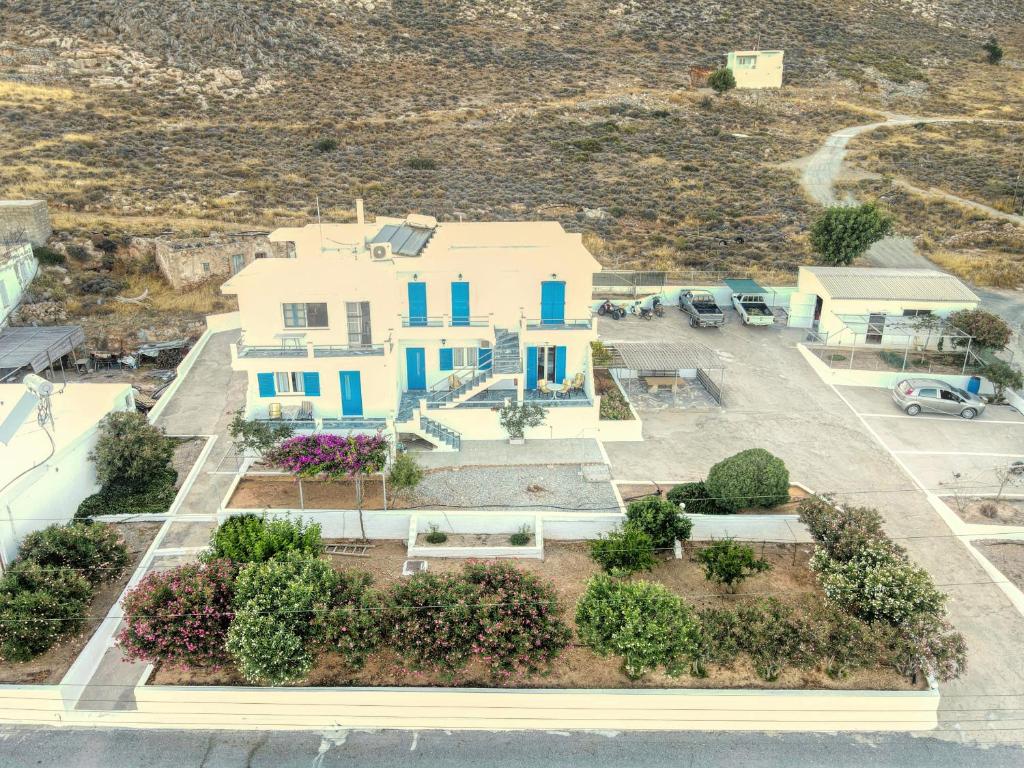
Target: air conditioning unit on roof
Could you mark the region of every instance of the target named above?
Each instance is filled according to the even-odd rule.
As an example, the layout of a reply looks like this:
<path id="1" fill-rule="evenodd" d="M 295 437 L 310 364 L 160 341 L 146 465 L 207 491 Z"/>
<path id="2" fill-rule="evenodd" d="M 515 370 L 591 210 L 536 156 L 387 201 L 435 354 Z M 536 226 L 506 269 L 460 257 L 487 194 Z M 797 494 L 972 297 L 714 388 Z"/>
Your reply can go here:
<path id="1" fill-rule="evenodd" d="M 392 252 L 391 243 L 388 242 L 371 244 L 371 256 L 373 260 L 386 260 L 392 258 Z"/>

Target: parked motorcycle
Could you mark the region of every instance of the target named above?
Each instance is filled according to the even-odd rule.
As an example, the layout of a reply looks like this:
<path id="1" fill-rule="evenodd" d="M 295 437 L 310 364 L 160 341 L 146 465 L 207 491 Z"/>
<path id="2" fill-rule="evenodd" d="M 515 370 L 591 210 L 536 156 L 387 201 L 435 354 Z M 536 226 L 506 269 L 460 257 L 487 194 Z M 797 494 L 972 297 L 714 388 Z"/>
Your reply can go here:
<path id="1" fill-rule="evenodd" d="M 598 314 L 602 316 L 608 315 L 617 320 L 621 319 L 625 316 L 626 312 L 624 308 L 614 304 L 607 298 L 604 303 L 599 306 L 598 310 Z"/>

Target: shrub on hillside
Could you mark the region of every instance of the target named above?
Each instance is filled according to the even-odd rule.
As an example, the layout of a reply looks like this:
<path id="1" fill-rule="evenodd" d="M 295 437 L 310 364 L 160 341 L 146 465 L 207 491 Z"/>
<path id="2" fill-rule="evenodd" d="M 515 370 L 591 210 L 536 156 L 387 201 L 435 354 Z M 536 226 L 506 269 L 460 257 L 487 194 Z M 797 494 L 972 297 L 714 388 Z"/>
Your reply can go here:
<path id="1" fill-rule="evenodd" d="M 27 535 L 21 544 L 19 555 L 22 560 L 31 561 L 48 568 L 66 567 L 77 571 L 94 585 L 117 578 L 124 570 L 129 562 L 128 550 L 122 538 L 113 525 L 74 522 L 66 524 L 55 524 Z"/>
<path id="2" fill-rule="evenodd" d="M 728 514 L 731 510 L 726 509 L 712 499 L 704 481 L 697 481 L 674 486 L 667 494 L 667 500 L 678 506 L 681 503 L 685 505 L 685 513 L 709 515 Z"/>
<path id="3" fill-rule="evenodd" d="M 148 573 L 123 599 L 124 626 L 117 639 L 128 659 L 188 667 L 199 667 L 225 664 L 229 659 L 225 644 L 228 630 L 233 615 L 232 604 L 237 567 L 228 560 L 217 560 L 206 563 L 182 565 L 169 570 Z"/>
<path id="4" fill-rule="evenodd" d="M 64 254 L 56 250 L 45 246 L 33 246 L 32 250 L 35 257 L 41 265 L 61 265 L 65 263 L 66 259 Z"/>
<path id="5" fill-rule="evenodd" d="M 95 463 L 98 479 L 102 485 L 121 485 L 131 487 L 146 487 L 153 475 L 167 469 L 173 454 L 173 443 L 167 439 L 160 429 L 151 425 L 140 412 L 116 412 L 108 415 L 100 423 L 99 437 L 88 457 Z"/>
<path id="6" fill-rule="evenodd" d="M 888 542 L 877 542 L 866 546 L 847 561 L 834 560 L 824 551 L 817 552 L 811 559 L 811 568 L 816 572 L 828 600 L 844 610 L 866 621 L 882 621 L 896 626 L 922 614 L 941 616 L 946 598 L 934 585 L 927 572 L 909 562 L 902 550 Z"/>
<path id="7" fill-rule="evenodd" d="M 618 529 L 590 542 L 591 557 L 599 564 L 604 571 L 617 575 L 623 575 L 640 571 L 651 571 L 656 563 L 653 542 L 649 535 L 633 524 L 627 524 L 624 528 Z"/>
<path id="8" fill-rule="evenodd" d="M 251 514 L 229 517 L 216 529 L 211 538 L 210 549 L 204 556 L 210 559 L 228 559 L 237 563 L 265 562 L 290 552 L 297 552 L 315 557 L 322 553 L 321 528 L 318 523 L 306 523 L 300 518 L 271 518 Z"/>
<path id="9" fill-rule="evenodd" d="M 280 555 L 277 559 L 251 563 L 241 570 L 235 583 L 234 618 L 228 631 L 226 646 L 243 676 L 249 681 L 277 685 L 302 679 L 313 665 L 315 652 L 324 642 L 322 616 L 330 607 L 337 581 L 335 573 L 327 562 L 294 551 Z"/>
<path id="10" fill-rule="evenodd" d="M 722 583 L 730 592 L 735 592 L 737 585 L 750 576 L 769 570 L 771 566 L 768 562 L 757 557 L 752 547 L 727 539 L 713 542 L 699 551 L 696 556 L 697 561 L 702 564 L 706 580 Z"/>
<path id="11" fill-rule="evenodd" d="M 828 497 L 814 496 L 800 501 L 798 512 L 801 522 L 807 526 L 812 537 L 832 559 L 842 562 L 848 561 L 866 547 L 885 539 L 881 515 L 874 509 L 862 507 L 839 507 Z"/>
<path id="12" fill-rule="evenodd" d="M 789 500 L 789 474 L 783 462 L 765 449 L 756 448 L 743 451 L 719 462 L 712 467 L 705 482 L 710 497 L 723 509 L 734 512 L 751 507 L 770 507 L 785 503 Z"/>
<path id="13" fill-rule="evenodd" d="M 697 624 L 691 608 L 680 598 L 661 585 L 644 581 L 622 581 L 600 574 L 591 579 L 576 609 L 577 631 L 582 642 L 601 655 L 622 656 L 624 672 L 633 680 L 661 666 L 670 675 L 682 674 L 697 649 Z"/>
<path id="14" fill-rule="evenodd" d="M 736 81 L 733 72 L 727 68 L 723 68 L 710 73 L 707 79 L 708 86 L 712 88 L 719 95 L 736 87 Z"/>
<path id="15" fill-rule="evenodd" d="M 626 511 L 627 525 L 632 525 L 649 536 L 655 548 L 662 549 L 672 549 L 676 540 L 683 541 L 689 539 L 692 529 L 692 521 L 683 514 L 676 504 L 656 496 L 650 496 L 629 503 Z"/>

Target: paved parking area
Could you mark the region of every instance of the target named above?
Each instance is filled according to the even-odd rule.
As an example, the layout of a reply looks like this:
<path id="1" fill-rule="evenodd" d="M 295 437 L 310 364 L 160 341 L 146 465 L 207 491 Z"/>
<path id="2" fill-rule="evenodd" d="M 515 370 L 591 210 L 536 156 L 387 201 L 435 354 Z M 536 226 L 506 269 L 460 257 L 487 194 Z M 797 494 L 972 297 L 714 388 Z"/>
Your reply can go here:
<path id="1" fill-rule="evenodd" d="M 804 333 L 785 328 L 745 328 L 731 311 L 725 329 L 690 329 L 679 312 L 670 306 L 662 319 L 599 320 L 599 335 L 607 341 L 699 339 L 726 362 L 723 410 L 706 412 L 679 410 L 639 411 L 644 423 L 644 443 L 605 443 L 615 479 L 668 481 L 701 479 L 715 462 L 745 447 L 764 447 L 784 459 L 794 479 L 819 492 L 834 492 L 840 500 L 877 508 L 883 515 L 887 530 L 934 579 L 949 596 L 949 619 L 965 634 L 969 648 L 969 670 L 960 680 L 944 685 L 940 712 L 948 738 L 995 741 L 1006 737 L 1024 710 L 1024 665 L 1021 660 L 1024 618 L 943 518 L 916 480 L 918 471 L 936 483 L 947 469 L 934 454 L 919 461 L 911 451 L 956 451 L 950 466 L 984 468 L 987 458 L 970 453 L 1015 453 L 1024 448 L 1024 429 L 1018 416 L 1000 409 L 974 423 L 926 417 L 920 421 L 900 417 L 884 390 L 832 387 L 817 376 L 796 348 Z M 929 476 L 922 467 L 936 467 Z"/>
<path id="2" fill-rule="evenodd" d="M 934 415 L 907 416 L 893 404 L 888 390 L 862 387 L 838 387 L 837 391 L 864 421 L 865 425 L 923 487 L 939 494 L 949 493 L 954 485 L 973 493 L 994 493 L 997 489 L 996 471 L 1016 460 L 1024 460 L 1024 416 L 1008 406 L 991 406 L 973 421 L 952 416 Z M 954 473 L 961 475 L 958 480 L 954 478 Z"/>

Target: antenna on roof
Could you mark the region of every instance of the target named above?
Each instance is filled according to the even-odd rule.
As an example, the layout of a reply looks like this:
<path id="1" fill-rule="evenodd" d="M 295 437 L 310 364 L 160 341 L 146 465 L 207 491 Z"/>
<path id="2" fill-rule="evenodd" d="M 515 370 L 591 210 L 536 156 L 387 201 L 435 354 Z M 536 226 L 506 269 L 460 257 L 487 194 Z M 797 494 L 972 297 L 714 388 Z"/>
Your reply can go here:
<path id="1" fill-rule="evenodd" d="M 324 242 L 322 224 L 321 214 L 318 193 L 315 198 L 316 200 L 316 204 L 317 218 L 319 230 L 320 238 L 320 249 L 322 253 L 324 246 Z"/>

